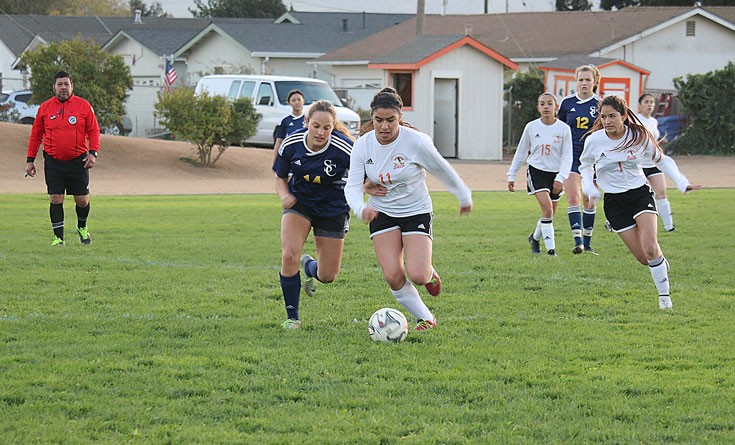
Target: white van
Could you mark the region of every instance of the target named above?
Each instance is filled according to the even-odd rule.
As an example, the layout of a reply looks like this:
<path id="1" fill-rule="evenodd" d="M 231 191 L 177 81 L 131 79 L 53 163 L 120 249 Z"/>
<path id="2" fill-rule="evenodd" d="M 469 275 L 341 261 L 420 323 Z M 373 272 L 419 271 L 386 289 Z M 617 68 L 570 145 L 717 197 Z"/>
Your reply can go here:
<path id="1" fill-rule="evenodd" d="M 205 91 L 210 95 L 218 95 L 227 97 L 233 100 L 242 97 L 250 98 L 257 111 L 262 116 L 256 134 L 245 142 L 252 144 L 273 146 L 275 142 L 275 132 L 282 119 L 291 113 L 292 109 L 287 101 L 288 93 L 296 88 L 304 94 L 305 109 L 313 102 L 319 100 L 329 100 L 334 106 L 339 120 L 343 122 L 354 136 L 358 136 L 360 121 L 358 114 L 344 106 L 336 94 L 327 83 L 321 80 L 309 78 L 262 75 L 209 75 L 201 78 L 197 84 L 194 94 L 200 94 Z"/>

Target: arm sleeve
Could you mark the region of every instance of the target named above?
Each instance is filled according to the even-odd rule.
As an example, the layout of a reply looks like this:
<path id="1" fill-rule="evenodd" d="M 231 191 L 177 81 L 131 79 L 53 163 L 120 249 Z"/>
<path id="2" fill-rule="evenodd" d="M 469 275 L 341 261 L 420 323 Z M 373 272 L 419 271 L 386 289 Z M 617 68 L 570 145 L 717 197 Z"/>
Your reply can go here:
<path id="1" fill-rule="evenodd" d="M 507 173 L 508 181 L 515 181 L 517 173 L 523 162 L 527 159 L 530 152 L 531 146 L 529 132 L 530 134 L 530 123 L 525 125 L 525 127 L 510 166 Z"/>
<path id="2" fill-rule="evenodd" d="M 557 113 L 557 118 L 561 121 L 566 125 L 569 126 L 566 122 L 567 112 L 566 108 L 564 106 L 564 100 L 562 100 L 562 102 Z"/>
<path id="3" fill-rule="evenodd" d="M 284 149 L 282 144 L 277 154 L 272 168 L 278 178 L 288 178 L 290 170 L 290 160 L 292 151 Z"/>
<path id="4" fill-rule="evenodd" d="M 465 184 L 455 170 L 449 163 L 438 151 L 431 140 L 427 135 L 423 135 L 422 140 L 423 144 L 418 154 L 419 163 L 428 171 L 439 179 L 459 201 L 461 206 L 465 207 L 472 204 L 471 190 Z"/>
<path id="5" fill-rule="evenodd" d="M 580 157 L 580 165 L 579 169 L 582 179 L 582 190 L 585 195 L 596 200 L 600 198 L 601 194 L 594 183 L 594 164 L 595 160 L 591 145 L 589 144 L 590 138 L 585 138 L 584 149 Z"/>
<path id="6" fill-rule="evenodd" d="M 565 135 L 562 142 L 562 150 L 561 157 L 562 155 L 560 170 L 554 181 L 563 182 L 568 178 L 571 170 L 573 153 L 572 144 L 572 139 L 571 130 L 568 125 L 564 124 L 565 128 Z"/>
<path id="7" fill-rule="evenodd" d="M 286 127 L 285 122 L 286 118 L 283 118 L 277 127 L 276 132 L 276 138 L 278 138 L 285 139 L 286 135 L 285 133 L 286 131 Z"/>
<path id="8" fill-rule="evenodd" d="M 39 110 L 33 124 L 27 150 L 27 162 L 33 162 L 37 156 L 40 146 L 43 141 L 43 137 L 45 132 L 45 121 L 43 117 L 45 112 L 45 107 L 42 105 Z"/>
<path id="9" fill-rule="evenodd" d="M 362 212 L 366 206 L 362 190 L 362 186 L 365 176 L 365 165 L 363 159 L 363 154 L 366 148 L 359 138 L 353 146 L 350 159 L 350 164 L 347 181 L 344 190 L 345 197 L 348 204 L 358 218 L 362 219 Z"/>
<path id="10" fill-rule="evenodd" d="M 86 121 L 86 133 L 89 140 L 89 151 L 99 151 L 100 145 L 100 128 L 96 116 L 93 109 L 91 105 L 89 105 L 89 115 Z"/>
<path id="11" fill-rule="evenodd" d="M 680 171 L 677 165 L 673 159 L 665 155 L 656 144 L 649 140 L 645 151 L 650 155 L 652 159 L 665 174 L 674 181 L 679 191 L 686 192 L 687 186 L 690 184 L 688 180 Z"/>

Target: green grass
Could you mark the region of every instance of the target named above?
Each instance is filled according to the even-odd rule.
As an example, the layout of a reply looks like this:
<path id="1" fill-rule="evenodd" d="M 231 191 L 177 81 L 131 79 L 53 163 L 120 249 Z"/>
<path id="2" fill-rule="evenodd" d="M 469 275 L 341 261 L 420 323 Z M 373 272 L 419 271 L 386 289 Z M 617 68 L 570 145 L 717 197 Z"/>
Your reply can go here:
<path id="1" fill-rule="evenodd" d="M 278 280 L 280 208 L 275 195 L 215 196 L 93 197 L 90 224 L 94 244 L 83 247 L 71 233 L 63 248 L 52 248 L 46 195 L 4 195 L 0 197 L 0 432 L 3 444 L 56 443 L 284 443 L 412 444 L 417 443 L 735 443 L 735 337 L 732 333 L 735 286 L 730 260 L 735 252 L 733 189 L 717 189 L 685 195 L 670 191 L 678 230 L 658 237 L 671 265 L 673 312 L 660 312 L 648 268 L 638 265 L 617 237 L 601 229 L 604 218 L 600 211 L 594 244 L 601 256 L 571 255 L 572 243 L 563 203 L 556 224 L 559 258 L 532 257 L 526 239 L 538 216 L 536 201 L 520 193 L 475 193 L 475 212 L 460 219 L 456 200 L 446 193 L 435 194 L 434 262 L 444 281 L 443 295 L 433 300 L 421 291 L 440 323 L 437 330 L 410 335 L 399 345 L 373 344 L 367 334 L 366 321 L 375 309 L 398 306 L 383 280 L 363 223 L 354 220 L 346 242 L 342 273 L 333 285 L 320 285 L 317 298 L 302 297 L 302 330 L 285 332 L 279 325 L 285 317 Z M 75 221 L 73 205 L 66 203 L 68 225 Z"/>

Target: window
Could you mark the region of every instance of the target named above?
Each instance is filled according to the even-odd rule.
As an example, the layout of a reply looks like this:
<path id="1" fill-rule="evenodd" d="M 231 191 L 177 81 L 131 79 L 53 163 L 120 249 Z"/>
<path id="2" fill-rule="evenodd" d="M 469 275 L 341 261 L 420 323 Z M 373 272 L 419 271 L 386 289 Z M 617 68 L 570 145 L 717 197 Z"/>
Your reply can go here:
<path id="1" fill-rule="evenodd" d="M 252 95 L 255 86 L 255 82 L 253 81 L 245 81 L 239 95 L 242 99 L 242 97 L 250 99 Z"/>
<path id="2" fill-rule="evenodd" d="M 238 92 L 240 88 L 241 82 L 242 81 L 233 81 L 231 85 L 230 89 L 228 93 L 228 98 L 232 99 L 236 99 L 238 96 Z"/>
<path id="3" fill-rule="evenodd" d="M 391 79 L 391 85 L 395 88 L 402 100 L 405 108 L 412 108 L 413 78 L 413 73 L 391 73 L 390 77 Z"/>
<path id="4" fill-rule="evenodd" d="M 686 36 L 695 36 L 695 28 L 696 22 L 694 21 L 687 21 L 686 24 Z"/>
<path id="5" fill-rule="evenodd" d="M 269 83 L 262 83 L 259 88 L 256 100 L 255 105 L 261 105 L 272 106 L 274 102 L 273 101 L 273 89 Z"/>
<path id="6" fill-rule="evenodd" d="M 17 94 L 15 100 L 18 102 L 26 103 L 31 99 L 32 95 L 31 93 L 27 93 L 27 94 Z"/>

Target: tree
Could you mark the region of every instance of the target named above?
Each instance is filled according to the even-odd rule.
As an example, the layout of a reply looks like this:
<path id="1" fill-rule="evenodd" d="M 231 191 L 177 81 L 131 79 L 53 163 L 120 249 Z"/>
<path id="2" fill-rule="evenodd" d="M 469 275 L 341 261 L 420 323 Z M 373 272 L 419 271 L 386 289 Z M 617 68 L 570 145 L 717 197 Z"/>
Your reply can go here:
<path id="1" fill-rule="evenodd" d="M 683 135 L 667 145 L 667 149 L 677 152 L 681 152 L 697 154 L 708 154 L 717 153 L 731 155 L 735 155 L 735 109 L 732 105 L 731 98 L 735 93 L 735 64 L 729 62 L 723 69 L 701 74 L 688 75 L 685 79 L 680 77 L 674 78 L 674 85 L 678 92 L 678 97 L 690 122 Z"/>
<path id="2" fill-rule="evenodd" d="M 94 109 L 101 127 L 109 127 L 122 121 L 125 114 L 125 100 L 133 85 L 130 71 L 121 56 L 113 55 L 101 50 L 97 44 L 90 41 L 72 40 L 59 43 L 52 43 L 24 53 L 20 61 L 22 66 L 31 73 L 30 83 L 33 94 L 31 102 L 39 104 L 52 97 L 53 76 L 58 70 L 68 71 L 72 76 L 74 84 L 74 93 L 90 102 Z"/>
<path id="3" fill-rule="evenodd" d="M 57 3 L 53 0 L 36 0 L 32 1 L 24 0 L 0 0 L 0 13 L 12 15 L 46 15 L 53 4 Z"/>
<path id="4" fill-rule="evenodd" d="M 81 16 L 125 16 L 129 15 L 126 4 L 123 0 L 60 0 L 52 3 L 53 6 L 48 10 L 48 15 Z"/>
<path id="5" fill-rule="evenodd" d="M 591 10 L 592 6 L 591 2 L 587 0 L 556 0 L 556 11 L 584 11 Z"/>
<path id="6" fill-rule="evenodd" d="M 149 8 L 142 0 L 128 0 L 129 8 L 131 13 L 133 13 L 137 10 L 140 10 L 143 17 L 156 17 L 167 18 L 172 16 L 169 13 L 164 11 L 160 2 L 153 2 Z"/>
<path id="7" fill-rule="evenodd" d="M 198 158 L 196 162 L 201 166 L 212 167 L 230 146 L 249 138 L 255 134 L 260 117 L 248 98 L 240 98 L 233 102 L 222 96 L 210 96 L 206 92 L 196 96 L 190 88 L 176 88 L 158 94 L 158 101 L 155 105 L 156 115 L 161 119 L 160 123 L 179 138 L 190 141 L 194 146 Z M 212 159 L 214 147 L 218 148 L 216 156 Z"/>
<path id="8" fill-rule="evenodd" d="M 526 72 L 517 74 L 514 78 L 505 84 L 507 106 L 506 107 L 506 123 L 509 118 L 511 122 L 511 138 L 510 143 L 512 144 L 519 140 L 525 126 L 530 121 L 539 117 L 536 107 L 539 95 L 544 91 L 543 75 L 538 69 L 533 69 Z"/>
<path id="9" fill-rule="evenodd" d="M 204 18 L 225 17 L 248 18 L 276 18 L 287 11 L 281 0 L 207 0 L 205 5 L 204 0 L 195 0 L 196 10 L 188 9 L 194 17 Z"/>

